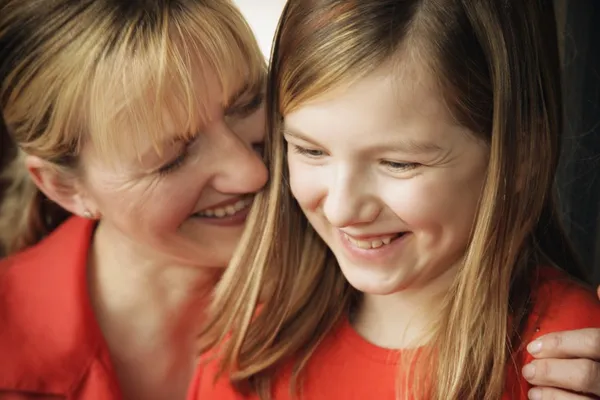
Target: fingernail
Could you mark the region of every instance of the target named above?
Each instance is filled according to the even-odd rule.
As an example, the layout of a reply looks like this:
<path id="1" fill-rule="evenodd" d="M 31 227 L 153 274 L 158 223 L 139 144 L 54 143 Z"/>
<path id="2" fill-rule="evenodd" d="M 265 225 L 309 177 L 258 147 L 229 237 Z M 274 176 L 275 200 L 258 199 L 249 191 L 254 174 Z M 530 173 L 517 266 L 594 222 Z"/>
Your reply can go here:
<path id="1" fill-rule="evenodd" d="M 537 389 L 531 389 L 528 393 L 528 399 L 531 400 L 540 400 L 542 399 L 542 395 L 541 390 Z"/>
<path id="2" fill-rule="evenodd" d="M 542 347 L 542 343 L 540 340 L 536 340 L 532 342 L 527 346 L 527 349 L 530 354 L 536 354 L 540 352 L 541 352 Z"/>
<path id="3" fill-rule="evenodd" d="M 525 378 L 529 380 L 530 379 L 534 378 L 535 374 L 535 366 L 532 364 L 528 364 L 522 369 L 522 373 Z"/>

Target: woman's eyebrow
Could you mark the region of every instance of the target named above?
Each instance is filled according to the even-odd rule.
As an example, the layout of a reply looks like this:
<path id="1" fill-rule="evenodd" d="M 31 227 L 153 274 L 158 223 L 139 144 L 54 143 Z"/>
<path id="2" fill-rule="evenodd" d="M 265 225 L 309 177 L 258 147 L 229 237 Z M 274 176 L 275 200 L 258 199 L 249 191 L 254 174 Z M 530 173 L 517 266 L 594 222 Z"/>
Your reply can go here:
<path id="1" fill-rule="evenodd" d="M 234 104 L 242 97 L 247 93 L 251 92 L 263 87 L 265 82 L 265 78 L 264 76 L 257 80 L 245 80 L 243 84 L 238 87 L 226 100 L 226 108 Z"/>

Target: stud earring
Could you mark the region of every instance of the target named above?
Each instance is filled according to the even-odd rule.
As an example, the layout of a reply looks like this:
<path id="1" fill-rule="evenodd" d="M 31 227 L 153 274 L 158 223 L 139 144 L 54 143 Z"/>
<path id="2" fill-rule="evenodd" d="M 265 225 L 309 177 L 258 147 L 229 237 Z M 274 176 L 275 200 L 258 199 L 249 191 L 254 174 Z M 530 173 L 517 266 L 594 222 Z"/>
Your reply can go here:
<path id="1" fill-rule="evenodd" d="M 83 213 L 83 217 L 87 219 L 92 219 L 93 217 L 92 213 L 90 211 L 86 210 Z"/>

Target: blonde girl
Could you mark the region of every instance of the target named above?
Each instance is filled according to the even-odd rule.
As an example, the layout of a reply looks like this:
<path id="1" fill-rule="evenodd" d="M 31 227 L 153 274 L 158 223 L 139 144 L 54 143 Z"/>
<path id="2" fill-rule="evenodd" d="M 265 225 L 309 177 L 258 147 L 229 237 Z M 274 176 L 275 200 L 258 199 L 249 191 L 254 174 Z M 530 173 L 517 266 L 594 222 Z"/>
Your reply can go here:
<path id="1" fill-rule="evenodd" d="M 190 397 L 201 399 L 401 399 L 526 399 L 530 385 L 519 377 L 520 369 L 532 359 L 523 347 L 531 340 L 554 330 L 600 327 L 600 305 L 592 293 L 575 282 L 577 261 L 562 230 L 556 208 L 554 179 L 559 156 L 562 119 L 558 53 L 552 1 L 444 0 L 371 1 L 289 0 L 282 17 L 273 52 L 269 86 L 269 132 L 266 155 L 272 178 L 266 191 L 259 196 L 246 235 L 216 291 L 210 323 L 201 343 L 202 351 L 218 346 L 200 363 Z"/>

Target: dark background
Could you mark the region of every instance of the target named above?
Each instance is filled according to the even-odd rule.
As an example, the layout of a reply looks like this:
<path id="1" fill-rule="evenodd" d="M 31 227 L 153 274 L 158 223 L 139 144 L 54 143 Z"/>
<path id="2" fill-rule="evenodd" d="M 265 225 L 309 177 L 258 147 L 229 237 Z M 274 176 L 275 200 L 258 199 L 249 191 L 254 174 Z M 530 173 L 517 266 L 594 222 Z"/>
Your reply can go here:
<path id="1" fill-rule="evenodd" d="M 558 178 L 564 220 L 570 236 L 582 258 L 583 262 L 595 284 L 600 284 L 600 0 L 555 0 L 559 29 L 561 33 L 560 42 L 563 64 L 564 99 L 566 116 L 564 150 Z"/>
<path id="2" fill-rule="evenodd" d="M 563 62 L 566 123 L 565 129 L 564 152 L 558 177 L 562 210 L 567 229 L 594 283 L 600 285 L 600 0 L 555 0 L 560 34 L 560 48 Z M 5 165 L 12 149 L 5 132 L 0 127 L 0 167 Z M 0 197 L 3 191 L 0 185 Z"/>

